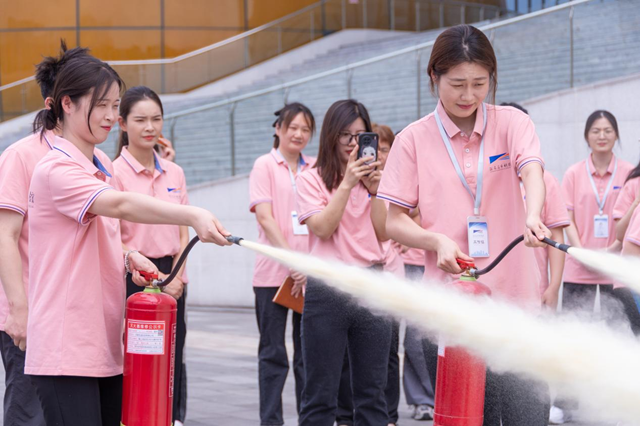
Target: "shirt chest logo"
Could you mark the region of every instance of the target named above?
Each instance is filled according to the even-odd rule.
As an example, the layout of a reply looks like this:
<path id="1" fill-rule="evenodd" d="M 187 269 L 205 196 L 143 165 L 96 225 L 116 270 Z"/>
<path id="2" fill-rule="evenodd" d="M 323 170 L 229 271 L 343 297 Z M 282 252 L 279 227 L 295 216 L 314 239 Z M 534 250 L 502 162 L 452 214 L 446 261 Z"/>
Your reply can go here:
<path id="1" fill-rule="evenodd" d="M 169 193 L 176 194 L 180 194 L 181 192 L 181 188 L 179 187 L 174 187 L 176 188 L 170 187 L 168 187 L 167 190 Z"/>
<path id="2" fill-rule="evenodd" d="M 492 172 L 500 171 L 504 170 L 508 170 L 512 168 L 512 165 L 509 153 L 505 152 L 500 154 L 491 156 L 489 158 L 489 171 Z"/>

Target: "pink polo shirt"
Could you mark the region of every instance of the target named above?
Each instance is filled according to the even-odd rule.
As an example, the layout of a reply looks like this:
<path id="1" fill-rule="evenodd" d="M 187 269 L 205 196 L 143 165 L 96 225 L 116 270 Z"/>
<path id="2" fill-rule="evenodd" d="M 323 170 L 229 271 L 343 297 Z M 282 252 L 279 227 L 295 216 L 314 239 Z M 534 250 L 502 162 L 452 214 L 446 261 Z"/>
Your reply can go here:
<path id="1" fill-rule="evenodd" d="M 28 202 L 29 187 L 35 166 L 51 149 L 55 136 L 52 131 L 47 131 L 42 139 L 40 132 L 32 134 L 9 146 L 0 157 L 0 208 L 14 211 L 24 216 L 18 245 L 22 263 L 23 283 L 28 293 L 28 273 L 29 269 L 28 252 L 29 225 Z M 0 330 L 4 330 L 5 321 L 9 313 L 8 301 L 2 287 L 0 287 Z"/>
<path id="2" fill-rule="evenodd" d="M 546 227 L 550 229 L 557 228 L 563 228 L 570 225 L 570 221 L 559 182 L 549 171 L 545 171 L 544 176 L 544 180 L 546 188 L 546 197 L 541 216 L 541 218 Z M 540 286 L 540 291 L 542 295 L 549 286 L 549 278 L 548 247 L 543 247 L 534 249 L 537 264 L 540 270 L 541 277 Z M 521 185 L 522 193 L 526 209 L 526 197 L 523 184 Z"/>
<path id="3" fill-rule="evenodd" d="M 622 249 L 624 253 L 624 249 L 630 244 L 634 244 L 640 247 L 640 209 L 636 208 L 631 218 L 626 232 L 624 237 Z M 625 285 L 618 282 L 614 282 L 614 288 L 624 287 Z"/>
<path id="4" fill-rule="evenodd" d="M 327 259 L 335 259 L 352 266 L 368 267 L 385 262 L 385 253 L 375 234 L 375 230 L 370 218 L 371 206 L 369 194 L 363 184 L 359 183 L 351 191 L 344 213 L 338 226 L 329 239 L 323 240 L 312 234 L 310 244 L 310 254 Z M 337 190 L 329 191 L 322 180 L 316 167 L 299 174 L 297 181 L 298 192 L 297 203 L 300 223 L 305 223 L 306 219 L 321 212 L 328 204 Z"/>
<path id="5" fill-rule="evenodd" d="M 155 171 L 150 172 L 136 160 L 134 156 L 128 151 L 128 147 L 124 147 L 120 155 L 113 163 L 115 175 L 110 184 L 117 190 L 145 194 L 160 200 L 176 204 L 189 205 L 185 176 L 181 167 L 174 163 L 160 158 L 154 152 L 155 162 Z M 180 235 L 180 227 L 175 225 L 141 224 L 121 220 L 122 242 L 131 250 L 137 250 L 146 257 L 153 258 L 161 258 L 167 256 L 175 256 L 181 250 Z"/>
<path id="6" fill-rule="evenodd" d="M 455 170 L 439 131 L 433 112 L 408 126 L 396 137 L 386 165 L 378 196 L 409 209 L 420 207 L 422 227 L 429 231 L 446 235 L 458 244 L 462 251 L 468 252 L 467 218 L 474 214 L 474 203 Z M 533 163 L 542 164 L 539 142 L 533 123 L 527 115 L 511 107 L 487 105 L 487 123 L 484 144 L 484 184 L 480 214 L 488 219 L 490 258 L 475 258 L 477 268 L 485 267 L 514 239 L 523 233 L 525 226 L 525 211 L 520 190 L 518 173 L 527 165 Z M 539 288 L 540 273 L 531 249 L 520 244 L 489 274 L 482 276 L 480 280 L 491 288 L 494 298 L 506 300 L 525 308 L 539 309 L 541 302 Z M 464 135 L 448 116 L 440 102 L 437 107 L 445 130 L 451 140 L 452 147 L 465 179 L 474 193 L 477 185 L 478 157 L 484 120 L 481 107 L 477 112 L 474 130 L 471 135 Z M 425 279 L 449 282 L 457 277 L 437 268 L 437 253 L 427 250 L 425 257 Z"/>
<path id="7" fill-rule="evenodd" d="M 308 254 L 309 248 L 309 235 L 294 235 L 292 217 L 292 211 L 296 210 L 295 195 L 287 163 L 274 147 L 271 152 L 260 157 L 256 160 L 250 175 L 249 189 L 250 193 L 250 212 L 255 213 L 256 205 L 263 203 L 271 204 L 272 214 L 282 234 L 292 250 Z M 253 287 L 279 287 L 289 274 L 289 268 L 285 267 L 280 264 L 261 255 L 257 255 L 254 272 Z M 297 174 L 315 165 L 315 158 L 302 155 Z M 267 245 L 271 245 L 261 225 L 258 222 L 258 242 Z"/>
<path id="8" fill-rule="evenodd" d="M 621 189 L 627 176 L 633 168 L 631 164 L 618 158 L 618 165 L 616 174 L 604 206 L 603 213 L 609 216 L 609 238 L 594 238 L 594 216 L 599 214 L 599 209 L 586 168 L 586 161 L 589 161 L 589 165 L 599 196 L 603 197 L 614 169 L 615 155 L 612 159 L 604 176 L 598 176 L 591 155 L 587 158 L 573 165 L 566 171 L 562 184 L 565 201 L 569 210 L 573 211 L 574 219 L 582 246 L 585 248 L 597 250 L 605 249 L 616 241 L 613 209 Z M 586 268 L 570 256 L 567 255 L 563 281 L 571 283 L 594 284 L 611 284 L 611 279 Z"/>
<path id="9" fill-rule="evenodd" d="M 409 248 L 406 252 L 401 254 L 402 259 L 405 264 L 412 265 L 423 266 L 425 261 L 425 251 L 420 249 L 413 248 Z"/>
<path id="10" fill-rule="evenodd" d="M 119 220 L 93 215 L 87 212 L 91 205 L 104 191 L 111 190 L 108 168 L 95 157 L 92 163 L 71 142 L 57 137 L 54 149 L 41 160 L 34 171 L 29 194 L 29 258 L 38 260 L 30 263 L 28 343 L 26 356 L 25 373 L 36 375 L 58 375 L 102 377 L 122 374 L 123 348 L 122 336 L 125 300 L 124 270 Z"/>
<path id="11" fill-rule="evenodd" d="M 613 211 L 613 217 L 615 221 L 625 216 L 628 210 L 632 205 L 640 191 L 640 177 L 637 177 L 625 182 L 616 200 Z"/>

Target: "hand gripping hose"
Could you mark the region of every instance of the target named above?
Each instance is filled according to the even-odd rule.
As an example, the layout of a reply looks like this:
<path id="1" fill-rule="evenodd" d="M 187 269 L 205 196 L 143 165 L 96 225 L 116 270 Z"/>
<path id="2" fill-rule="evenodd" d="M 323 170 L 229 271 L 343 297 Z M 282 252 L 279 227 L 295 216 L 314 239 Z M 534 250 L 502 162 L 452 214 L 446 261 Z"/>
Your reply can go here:
<path id="1" fill-rule="evenodd" d="M 469 269 L 469 274 L 476 278 L 489 272 L 495 268 L 514 247 L 524 240 L 524 234 L 515 239 L 498 255 L 496 259 L 483 269 L 478 270 L 473 267 Z M 555 248 L 568 253 L 568 249 L 572 246 L 566 244 L 562 244 L 550 239 L 546 237 L 541 241 Z"/>
<path id="2" fill-rule="evenodd" d="M 158 274 L 141 271 L 139 272 L 147 281 L 150 281 L 152 286 L 157 287 L 163 287 L 169 284 L 173 280 L 184 263 L 189 253 L 192 249 L 200 240 L 198 236 L 195 236 L 185 248 L 178 261 L 168 277 L 163 280 L 158 278 Z M 226 237 L 227 241 L 235 244 L 240 245 L 240 241 L 244 238 L 234 236 Z"/>
<path id="3" fill-rule="evenodd" d="M 154 273 L 139 271 L 143 278 L 150 282 L 153 287 L 163 287 L 167 285 L 174 279 L 184 263 L 189 253 L 196 244 L 196 243 L 200 241 L 199 237 L 195 236 L 189 243 L 185 248 L 178 261 L 168 277 L 164 280 L 158 279 L 158 275 Z"/>

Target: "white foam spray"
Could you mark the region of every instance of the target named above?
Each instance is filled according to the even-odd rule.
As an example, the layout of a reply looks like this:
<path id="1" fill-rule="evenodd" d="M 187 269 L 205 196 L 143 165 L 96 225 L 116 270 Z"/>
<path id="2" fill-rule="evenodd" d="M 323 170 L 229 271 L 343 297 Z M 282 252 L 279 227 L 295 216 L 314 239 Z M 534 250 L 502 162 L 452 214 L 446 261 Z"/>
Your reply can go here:
<path id="1" fill-rule="evenodd" d="M 471 297 L 458 293 L 449 286 L 431 284 L 420 287 L 389 274 L 382 274 L 242 240 L 241 245 L 261 253 L 354 296 L 362 303 L 375 310 L 381 310 L 398 317 L 404 318 L 431 333 L 442 333 L 449 344 L 464 346 L 484 359 L 495 371 L 509 371 L 547 382 L 565 395 L 577 398 L 595 419 L 633 422 L 640 419 L 640 342 L 631 335 L 612 330 L 601 324 L 585 324 L 576 320 L 537 317 L 512 306 L 497 302 L 485 297 Z"/>
<path id="2" fill-rule="evenodd" d="M 625 285 L 636 292 L 640 294 L 640 258 L 633 256 L 623 256 L 607 252 L 590 250 L 582 248 L 570 247 L 568 253 L 588 268 L 599 272 L 612 278 L 617 282 Z"/>

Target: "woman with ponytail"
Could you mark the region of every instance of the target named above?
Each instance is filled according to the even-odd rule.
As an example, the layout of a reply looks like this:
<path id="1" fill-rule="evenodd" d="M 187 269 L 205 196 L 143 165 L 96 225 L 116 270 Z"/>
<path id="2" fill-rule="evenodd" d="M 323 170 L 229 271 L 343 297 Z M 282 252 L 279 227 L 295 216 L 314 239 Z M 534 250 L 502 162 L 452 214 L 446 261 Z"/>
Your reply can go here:
<path id="1" fill-rule="evenodd" d="M 314 116 L 307 107 L 299 103 L 291 103 L 276 112 L 274 143 L 271 152 L 260 157 L 256 160 L 250 176 L 250 211 L 256 214 L 260 243 L 307 253 L 309 246 L 309 236 L 306 227 L 299 225 L 295 206 L 296 186 L 295 179 L 301 172 L 315 165 L 315 159 L 302 154 L 315 130 Z M 294 283 L 291 292 L 294 297 L 301 297 L 306 277 L 263 256 L 257 254 L 253 283 L 257 321 L 260 334 L 260 342 L 258 351 L 259 365 L 260 413 L 261 425 L 283 425 L 282 393 L 289 368 L 288 358 L 284 340 L 289 309 L 271 302 L 286 277 L 291 277 Z M 293 366 L 296 385 L 296 405 L 299 412 L 304 377 L 301 346 L 301 314 L 292 312 L 292 334 L 294 345 Z"/>
<path id="2" fill-rule="evenodd" d="M 172 203 L 185 205 L 189 204 L 184 173 L 181 167 L 174 163 L 164 159 L 153 150 L 161 136 L 163 124 L 163 109 L 161 101 L 157 94 L 146 86 L 138 86 L 127 90 L 121 100 L 119 123 L 121 129 L 116 159 L 113 164 L 115 174 L 110 184 L 117 190 L 149 195 L 157 199 Z M 123 248 L 128 251 L 136 250 L 152 261 L 158 268 L 160 278 L 164 279 L 172 270 L 189 242 L 189 235 L 187 226 L 144 224 L 120 220 Z M 173 418 L 178 426 L 186 419 L 186 395 L 180 390 L 186 387 L 186 370 L 183 356 L 187 329 L 185 320 L 186 302 L 186 277 L 184 264 L 181 272 L 173 281 L 161 290 L 177 300 L 177 318 L 173 413 Z M 131 273 L 127 273 L 126 281 L 127 297 L 144 289 L 134 283 Z"/>
<path id="3" fill-rule="evenodd" d="M 29 280 L 28 234 L 29 219 L 28 204 L 29 186 L 35 165 L 52 149 L 55 136 L 55 127 L 43 133 L 35 132 L 8 147 L 0 157 L 0 221 L 3 225 L 0 230 L 0 280 L 3 289 L 0 293 L 0 348 L 5 374 L 4 422 L 8 425 L 43 426 L 44 420 L 41 407 L 32 384 L 28 377 L 24 375 L 24 367 L 28 316 L 27 287 Z M 68 50 L 65 42 L 61 41 L 60 54 L 56 57 L 46 57 L 36 67 L 36 77 L 46 108 L 59 72 L 70 59 L 87 56 L 87 49 L 79 48 Z"/>
<path id="4" fill-rule="evenodd" d="M 54 147 L 38 164 L 34 170 L 28 197 L 29 213 L 29 258 L 39 260 L 29 264 L 29 320 L 27 330 L 29 341 L 24 372 L 30 375 L 43 409 L 46 424 L 72 426 L 120 426 L 122 392 L 124 304 L 125 299 L 124 272 L 131 272 L 133 282 L 141 287 L 147 284 L 138 271 L 157 272 L 156 265 L 135 251 L 123 252 L 119 220 L 141 223 L 192 226 L 202 241 L 229 246 L 225 238 L 229 234 L 210 212 L 195 207 L 161 201 L 147 195 L 116 191 L 111 184 L 112 172 L 95 154 L 95 147 L 106 139 L 117 118 L 123 82 L 108 64 L 90 57 L 69 60 L 57 76 L 50 103 L 51 109 L 42 111 L 37 115 L 36 128 L 43 134 L 59 126 L 61 136 L 55 138 Z"/>

